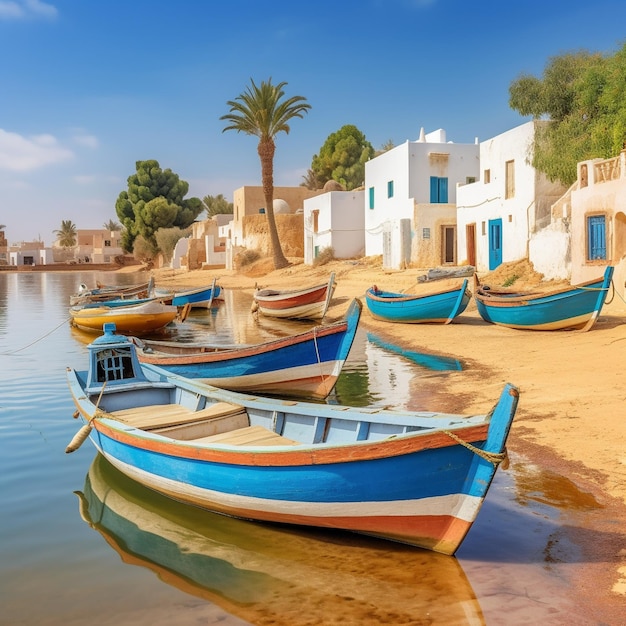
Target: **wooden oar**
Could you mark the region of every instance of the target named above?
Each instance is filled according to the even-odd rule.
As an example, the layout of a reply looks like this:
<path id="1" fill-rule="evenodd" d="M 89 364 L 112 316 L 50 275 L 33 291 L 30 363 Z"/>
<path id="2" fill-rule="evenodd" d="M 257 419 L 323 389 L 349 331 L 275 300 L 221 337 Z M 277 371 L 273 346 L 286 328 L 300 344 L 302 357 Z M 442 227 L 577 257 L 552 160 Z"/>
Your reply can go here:
<path id="1" fill-rule="evenodd" d="M 76 434 L 65 449 L 65 453 L 70 453 L 78 449 L 82 445 L 89 435 L 92 429 L 91 423 L 98 413 L 98 407 L 107 383 L 107 381 L 104 381 L 97 401 L 95 407 L 94 413 L 89 420 Z"/>

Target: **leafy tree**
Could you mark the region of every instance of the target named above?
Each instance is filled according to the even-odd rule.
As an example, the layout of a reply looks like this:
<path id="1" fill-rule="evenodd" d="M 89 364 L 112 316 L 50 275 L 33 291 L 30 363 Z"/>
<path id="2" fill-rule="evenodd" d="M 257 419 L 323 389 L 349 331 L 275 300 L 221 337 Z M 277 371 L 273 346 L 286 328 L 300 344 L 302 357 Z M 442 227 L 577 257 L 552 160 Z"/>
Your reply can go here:
<path id="1" fill-rule="evenodd" d="M 321 187 L 330 180 L 334 180 L 340 183 L 346 190 L 350 191 L 364 184 L 365 163 L 375 156 L 375 151 L 371 143 L 367 141 L 365 136 L 355 125 L 345 125 L 340 130 L 328 136 L 318 155 L 314 155 L 311 167 Z"/>
<path id="2" fill-rule="evenodd" d="M 182 229 L 175 227 L 172 228 L 160 228 L 155 234 L 156 239 L 159 250 L 163 255 L 166 261 L 170 261 L 175 248 L 175 247 L 179 240 L 192 234 L 192 228 Z"/>
<path id="3" fill-rule="evenodd" d="M 77 227 L 71 220 L 62 220 L 60 229 L 52 231 L 57 235 L 57 239 L 60 245 L 64 248 L 71 248 L 76 245 Z"/>
<path id="4" fill-rule="evenodd" d="M 219 194 L 216 196 L 212 196 L 208 195 L 204 197 L 202 201 L 206 208 L 206 211 L 209 218 L 219 214 L 233 214 L 234 210 L 233 203 L 227 201 L 223 194 Z"/>
<path id="5" fill-rule="evenodd" d="M 618 154 L 623 149 L 626 138 L 626 46 L 610 57 L 584 51 L 566 54 L 551 58 L 545 68 L 541 79 L 524 73 L 509 86 L 509 105 L 523 116 L 531 116 L 535 119 L 548 119 L 550 123 L 538 129 L 533 152 L 533 166 L 547 175 L 550 180 L 570 184 L 576 180 L 578 162 L 594 158 L 609 158 Z"/>
<path id="6" fill-rule="evenodd" d="M 156 160 L 136 161 L 136 173 L 128 177 L 128 190 L 120 192 L 115 206 L 117 215 L 125 229 L 122 235 L 122 247 L 128 252 L 133 251 L 135 238 L 141 234 L 147 246 L 157 252 L 158 246 L 155 237 L 156 231 L 160 228 L 178 227 L 184 229 L 191 225 L 203 209 L 202 201 L 195 197 L 184 199 L 190 186 L 169 169 L 163 171 Z"/>
<path id="7" fill-rule="evenodd" d="M 109 221 L 104 223 L 103 226 L 104 229 L 110 231 L 119 231 L 123 228 L 122 227 L 117 221 L 113 220 L 110 219 Z"/>
<path id="8" fill-rule="evenodd" d="M 230 108 L 229 113 L 219 118 L 229 123 L 222 131 L 233 130 L 258 137 L 257 151 L 261 164 L 262 183 L 265 201 L 265 207 L 273 253 L 273 261 L 275 269 L 286 267 L 289 263 L 283 254 L 277 230 L 273 208 L 273 166 L 275 150 L 275 138 L 278 132 L 283 131 L 288 134 L 290 130 L 289 122 L 294 118 L 302 118 L 311 107 L 303 96 L 294 96 L 284 99 L 284 87 L 288 84 L 284 82 L 273 85 L 270 79 L 257 86 L 253 80 L 243 93 L 227 103 Z"/>

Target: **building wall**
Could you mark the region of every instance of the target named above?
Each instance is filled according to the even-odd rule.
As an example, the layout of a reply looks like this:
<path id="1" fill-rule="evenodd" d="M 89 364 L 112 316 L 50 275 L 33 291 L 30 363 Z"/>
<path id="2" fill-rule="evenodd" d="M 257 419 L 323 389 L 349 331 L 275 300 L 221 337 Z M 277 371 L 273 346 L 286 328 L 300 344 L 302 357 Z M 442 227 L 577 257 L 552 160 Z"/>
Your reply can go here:
<path id="1" fill-rule="evenodd" d="M 562 185 L 551 183 L 542 175 L 538 174 L 531 164 L 532 149 L 536 127 L 544 122 L 530 121 L 480 144 L 480 179 L 474 183 L 458 186 L 457 191 L 457 218 L 458 264 L 468 263 L 471 255 L 467 240 L 468 225 L 475 225 L 476 266 L 478 271 L 489 271 L 489 220 L 502 219 L 502 263 L 529 258 L 529 238 L 539 227 L 550 223 L 550 206 L 566 191 Z M 507 199 L 507 162 L 513 162 L 514 176 L 514 193 Z"/>
<path id="2" fill-rule="evenodd" d="M 383 254 L 385 233 L 390 231 L 389 222 L 407 218 L 414 222 L 416 208 L 427 205 L 434 206 L 433 211 L 441 209 L 441 219 L 449 219 L 449 205 L 456 203 L 457 186 L 479 177 L 479 146 L 475 144 L 457 144 L 447 141 L 443 129 L 425 135 L 423 131 L 417 141 L 408 141 L 369 161 L 365 166 L 365 185 L 364 200 L 365 222 L 365 252 L 367 256 Z M 448 179 L 448 195 L 446 203 L 431 205 L 431 176 Z M 420 257 L 419 240 L 412 247 L 412 263 Z M 374 197 L 374 207 L 370 208 L 371 193 Z M 431 215 L 430 221 L 433 225 L 438 220 Z M 422 222 L 428 218 L 419 218 Z"/>
<path id="3" fill-rule="evenodd" d="M 364 255 L 365 238 L 364 223 L 363 201 L 364 191 L 332 191 L 304 200 L 304 264 L 313 264 L 316 254 L 329 247 L 333 248 L 335 258 L 339 259 L 356 258 Z"/>
<path id="4" fill-rule="evenodd" d="M 587 161 L 578 164 L 578 185 L 571 191 L 571 280 L 573 284 L 593 279 L 602 275 L 606 266 L 611 264 L 615 267 L 613 281 L 616 289 L 621 298 L 626 299 L 626 150 L 620 156 L 612 159 Z M 588 243 L 587 220 L 593 216 L 604 216 L 606 227 L 606 260 L 588 259 Z"/>

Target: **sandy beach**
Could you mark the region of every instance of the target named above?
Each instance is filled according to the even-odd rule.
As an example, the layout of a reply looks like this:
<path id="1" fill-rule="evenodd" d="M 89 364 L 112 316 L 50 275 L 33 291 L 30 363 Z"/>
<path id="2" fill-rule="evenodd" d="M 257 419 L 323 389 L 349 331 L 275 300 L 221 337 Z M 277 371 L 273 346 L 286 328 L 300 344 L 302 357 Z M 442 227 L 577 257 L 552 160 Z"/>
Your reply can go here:
<path id="1" fill-rule="evenodd" d="M 506 381 L 520 388 L 520 405 L 508 444 L 509 450 L 563 477 L 599 503 L 597 507 L 572 507 L 567 527 L 572 539 L 581 545 L 583 568 L 575 583 L 578 593 L 589 593 L 601 607 L 605 623 L 619 623 L 626 606 L 626 393 L 624 374 L 626 366 L 626 304 L 617 294 L 609 297 L 595 326 L 589 332 L 561 331 L 548 332 L 512 330 L 483 322 L 472 299 L 465 313 L 450 325 L 400 325 L 375 320 L 364 307 L 361 324 L 405 348 L 454 357 L 465 363 L 464 371 L 448 373 L 443 386 L 441 377 L 421 378 L 411 391 L 413 408 L 467 413 L 481 412 L 492 403 Z M 378 259 L 335 261 L 317 267 L 307 266 L 295 258 L 290 267 L 275 271 L 268 259 L 238 271 L 218 270 L 187 271 L 164 269 L 153 271 L 158 286 L 179 288 L 205 285 L 216 276 L 222 288 L 253 291 L 256 284 L 286 289 L 326 282 L 331 271 L 335 273 L 337 286 L 326 321 L 341 317 L 352 298 L 361 297 L 373 283 L 387 290 L 415 293 L 431 291 L 457 279 L 427 283 L 417 283 L 424 270 L 383 271 Z M 516 267 L 504 267 L 480 280 L 490 279 L 494 285 L 508 273 L 520 276 L 514 287 L 536 286 L 542 278 L 523 262 Z M 422 398 L 428 398 L 428 407 L 421 404 Z"/>

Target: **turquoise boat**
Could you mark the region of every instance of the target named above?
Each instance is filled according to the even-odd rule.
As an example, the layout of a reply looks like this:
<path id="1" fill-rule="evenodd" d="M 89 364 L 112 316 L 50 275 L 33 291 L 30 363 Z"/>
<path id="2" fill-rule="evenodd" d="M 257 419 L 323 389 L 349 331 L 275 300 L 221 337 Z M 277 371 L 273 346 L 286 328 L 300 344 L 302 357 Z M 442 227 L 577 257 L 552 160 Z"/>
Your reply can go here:
<path id="1" fill-rule="evenodd" d="M 589 331 L 595 323 L 605 302 L 611 284 L 614 268 L 607 265 L 603 277 L 573 286 L 549 291 L 509 291 L 482 285 L 475 275 L 474 296 L 479 314 L 485 321 L 510 328 L 529 330 L 570 330 Z"/>
<path id="2" fill-rule="evenodd" d="M 464 279 L 460 286 L 418 295 L 385 291 L 373 286 L 367 290 L 365 296 L 366 304 L 372 316 L 378 319 L 390 322 L 407 323 L 437 323 L 448 324 L 465 311 L 472 295 L 468 288 L 468 280 Z"/>

